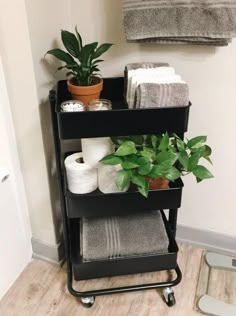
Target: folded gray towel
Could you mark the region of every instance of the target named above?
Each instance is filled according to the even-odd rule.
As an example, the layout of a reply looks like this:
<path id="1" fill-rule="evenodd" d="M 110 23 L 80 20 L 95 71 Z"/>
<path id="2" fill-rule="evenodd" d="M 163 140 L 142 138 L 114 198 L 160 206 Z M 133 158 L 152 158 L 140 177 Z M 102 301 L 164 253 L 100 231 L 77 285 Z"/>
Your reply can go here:
<path id="1" fill-rule="evenodd" d="M 168 251 L 169 242 L 168 238 L 161 215 L 159 211 L 140 214 L 113 217 L 83 218 L 82 221 L 82 256 L 84 261 L 88 261 L 110 259 L 115 259 L 123 257 L 130 257 L 144 255 L 150 255 L 160 253 L 167 253 Z"/>
<path id="2" fill-rule="evenodd" d="M 136 95 L 135 108 L 145 108 L 166 107 L 187 106 L 189 103 L 189 88 L 187 84 L 181 83 L 160 84 L 150 83 L 144 83 L 140 84 L 136 90 Z"/>
<path id="3" fill-rule="evenodd" d="M 159 42 L 160 37 L 162 43 L 168 42 L 179 43 L 184 43 L 217 45 L 227 45 L 232 37 L 236 37 L 236 0 L 174 0 L 123 0 L 124 25 L 126 36 L 128 41 L 150 40 Z M 178 41 L 179 36 L 181 39 Z"/>
<path id="4" fill-rule="evenodd" d="M 135 63 L 130 63 L 125 66 L 124 77 L 124 93 L 125 97 L 127 95 L 128 81 L 128 73 L 130 70 L 145 69 L 155 68 L 164 67 L 168 67 L 169 65 L 168 63 L 160 62 L 137 62 Z"/>

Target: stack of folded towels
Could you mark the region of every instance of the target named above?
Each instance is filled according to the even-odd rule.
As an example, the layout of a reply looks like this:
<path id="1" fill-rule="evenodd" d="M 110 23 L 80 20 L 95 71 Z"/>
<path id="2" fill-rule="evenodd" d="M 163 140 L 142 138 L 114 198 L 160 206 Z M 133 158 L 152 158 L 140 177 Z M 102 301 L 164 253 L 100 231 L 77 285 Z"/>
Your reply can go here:
<path id="1" fill-rule="evenodd" d="M 127 41 L 164 43 L 208 45 L 219 46 L 224 46 L 228 45 L 233 37 L 236 37 L 236 0 L 161 0 L 123 0 L 124 25 Z"/>
<path id="2" fill-rule="evenodd" d="M 181 76 L 175 73 L 175 69 L 164 63 L 134 63 L 126 65 L 125 72 L 126 100 L 130 109 L 135 108 L 146 108 L 187 106 L 189 103 L 189 86 L 182 80 Z"/>

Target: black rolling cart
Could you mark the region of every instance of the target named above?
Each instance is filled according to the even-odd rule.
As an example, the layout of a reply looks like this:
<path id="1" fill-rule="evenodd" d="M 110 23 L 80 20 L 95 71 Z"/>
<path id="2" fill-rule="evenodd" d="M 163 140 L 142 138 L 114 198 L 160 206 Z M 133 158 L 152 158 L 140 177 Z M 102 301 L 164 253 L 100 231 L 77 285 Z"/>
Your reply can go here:
<path id="1" fill-rule="evenodd" d="M 182 276 L 177 263 L 177 257 L 178 247 L 175 240 L 178 207 L 180 208 L 183 184 L 180 178 L 167 189 L 149 191 L 148 199 L 143 198 L 138 192 L 131 188 L 128 192 L 122 193 L 103 194 L 98 190 L 88 194 L 72 194 L 67 187 L 64 166 L 64 160 L 65 156 L 62 150 L 62 144 L 63 140 L 96 137 L 153 134 L 168 132 L 175 132 L 182 138 L 187 129 L 190 106 L 183 107 L 152 109 L 139 109 L 129 110 L 123 100 L 124 88 L 124 78 L 109 78 L 104 80 L 104 87 L 101 97 L 112 101 L 113 110 L 109 111 L 79 112 L 60 112 L 60 106 L 61 102 L 72 99 L 67 89 L 66 81 L 58 81 L 57 91 L 51 90 L 49 95 L 55 150 L 64 234 L 64 238 L 67 263 L 67 284 L 69 292 L 76 297 L 81 298 L 82 303 L 87 307 L 92 307 L 96 296 L 135 291 L 162 288 L 166 304 L 171 307 L 176 303 L 172 288 L 180 283 Z M 155 210 L 160 210 L 164 223 L 169 241 L 168 253 L 154 255 L 108 260 L 84 262 L 80 249 L 80 221 L 82 217 L 122 215 Z M 95 278 L 148 272 L 175 269 L 176 277 L 173 281 L 145 284 L 83 292 L 76 291 L 73 287 L 73 280 L 85 280 Z M 168 219 L 163 211 L 168 209 Z"/>

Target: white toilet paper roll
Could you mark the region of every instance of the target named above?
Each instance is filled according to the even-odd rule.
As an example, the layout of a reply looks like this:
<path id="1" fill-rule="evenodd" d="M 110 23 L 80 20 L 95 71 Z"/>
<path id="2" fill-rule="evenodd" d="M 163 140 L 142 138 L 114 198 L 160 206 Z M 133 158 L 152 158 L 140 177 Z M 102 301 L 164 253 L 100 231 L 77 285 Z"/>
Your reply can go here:
<path id="1" fill-rule="evenodd" d="M 84 194 L 89 193 L 97 189 L 97 169 L 95 169 L 83 162 L 83 154 L 81 153 L 76 153 L 69 156 L 65 159 L 65 164 L 67 179 L 68 187 L 71 192 L 77 194 Z"/>
<path id="2" fill-rule="evenodd" d="M 111 166 L 107 165 L 103 165 L 101 164 L 98 168 L 98 186 L 100 191 L 104 193 L 112 193 L 121 192 L 116 186 L 115 181 L 116 173 L 121 169 L 120 165 Z M 128 184 L 125 189 L 122 192 L 126 192 L 128 190 L 129 186 Z"/>
<path id="3" fill-rule="evenodd" d="M 81 139 L 81 143 L 84 161 L 84 162 L 92 167 L 98 168 L 98 167 L 101 163 L 98 162 L 105 156 L 114 152 L 114 146 L 110 138 L 108 137 L 104 137 L 102 138 L 97 138 Z"/>

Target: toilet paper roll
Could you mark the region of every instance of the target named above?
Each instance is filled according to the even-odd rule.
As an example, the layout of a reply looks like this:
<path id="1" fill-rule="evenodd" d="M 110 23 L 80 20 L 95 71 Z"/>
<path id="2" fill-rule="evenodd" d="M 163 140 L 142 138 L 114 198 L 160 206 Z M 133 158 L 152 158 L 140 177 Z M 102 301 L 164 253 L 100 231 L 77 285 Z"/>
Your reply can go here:
<path id="1" fill-rule="evenodd" d="M 77 194 L 84 194 L 89 193 L 97 189 L 97 169 L 95 169 L 83 162 L 83 154 L 81 153 L 76 153 L 69 156 L 65 159 L 65 164 L 67 179 L 68 187 L 71 192 Z"/>
<path id="2" fill-rule="evenodd" d="M 101 138 L 97 138 L 81 139 L 82 152 L 83 154 L 84 162 L 92 167 L 97 168 L 102 164 L 98 162 L 103 158 L 103 157 L 114 152 L 114 146 L 110 138 L 108 137 L 105 137 Z"/>
<path id="3" fill-rule="evenodd" d="M 98 168 L 98 186 L 100 191 L 104 193 L 112 193 L 121 192 L 118 188 L 117 187 L 115 183 L 115 179 L 117 171 L 121 170 L 121 169 L 120 165 L 111 166 L 107 165 L 103 165 L 101 164 Z M 125 189 L 122 192 L 126 192 L 128 190 L 129 186 L 128 184 Z"/>

